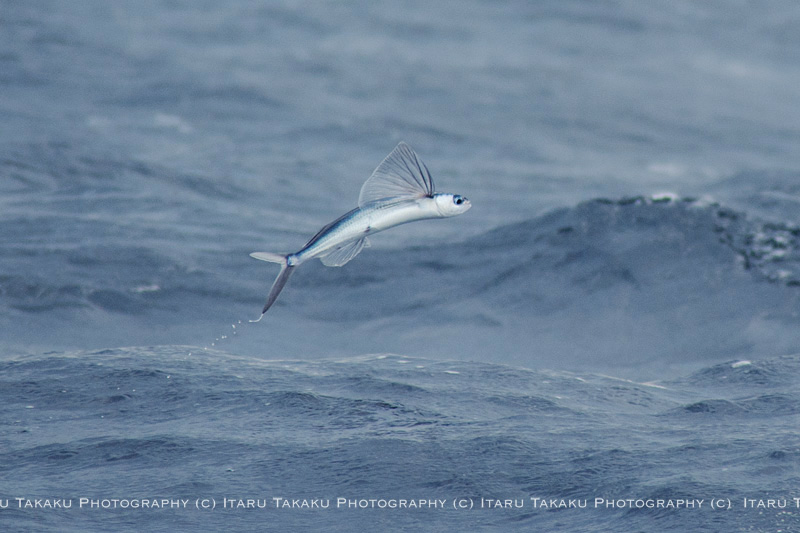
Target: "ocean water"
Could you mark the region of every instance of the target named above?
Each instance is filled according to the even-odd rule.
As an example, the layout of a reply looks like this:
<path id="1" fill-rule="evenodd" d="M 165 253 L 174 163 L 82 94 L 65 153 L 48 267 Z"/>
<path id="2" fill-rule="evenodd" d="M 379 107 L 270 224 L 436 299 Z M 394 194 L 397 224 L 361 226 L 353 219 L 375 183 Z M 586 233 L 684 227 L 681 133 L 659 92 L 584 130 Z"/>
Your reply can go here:
<path id="1" fill-rule="evenodd" d="M 267 531 L 789 531 L 800 530 L 800 177 L 799 8 L 792 2 L 772 2 L 768 11 L 750 2 L 481 2 L 154 2 L 0 2 L 0 528 L 4 531 L 196 530 Z M 372 247 L 342 269 L 303 264 L 265 319 L 253 325 L 278 268 L 248 258 L 250 251 L 293 252 L 326 223 L 355 206 L 362 182 L 401 139 L 412 145 L 430 169 L 439 190 L 467 195 L 474 206 L 464 217 L 406 225 L 373 237 Z"/>

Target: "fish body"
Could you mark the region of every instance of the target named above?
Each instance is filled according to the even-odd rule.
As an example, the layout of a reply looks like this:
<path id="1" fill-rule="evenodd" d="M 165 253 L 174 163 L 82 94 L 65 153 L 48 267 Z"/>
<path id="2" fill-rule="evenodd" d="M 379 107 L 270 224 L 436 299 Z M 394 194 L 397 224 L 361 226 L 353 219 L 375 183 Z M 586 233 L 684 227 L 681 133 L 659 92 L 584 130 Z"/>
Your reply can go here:
<path id="1" fill-rule="evenodd" d="M 359 206 L 323 227 L 297 252 L 286 255 L 264 252 L 255 252 L 249 255 L 257 259 L 280 264 L 281 270 L 270 291 L 261 316 L 272 306 L 295 268 L 304 262 L 318 257 L 326 266 L 337 267 L 343 266 L 369 245 L 368 236 L 399 225 L 419 220 L 450 217 L 465 213 L 471 206 L 469 200 L 462 196 L 448 193 L 435 193 L 432 179 L 427 168 L 407 144 L 401 142 L 383 161 L 364 184 L 359 199 Z"/>
<path id="2" fill-rule="evenodd" d="M 323 258 L 334 250 L 348 243 L 356 241 L 378 232 L 403 224 L 419 220 L 443 217 L 438 208 L 436 198 L 425 197 L 420 199 L 395 201 L 376 201 L 352 210 L 328 225 L 313 238 L 301 250 L 289 256 L 290 263 L 299 264 L 309 259 L 320 257 Z"/>

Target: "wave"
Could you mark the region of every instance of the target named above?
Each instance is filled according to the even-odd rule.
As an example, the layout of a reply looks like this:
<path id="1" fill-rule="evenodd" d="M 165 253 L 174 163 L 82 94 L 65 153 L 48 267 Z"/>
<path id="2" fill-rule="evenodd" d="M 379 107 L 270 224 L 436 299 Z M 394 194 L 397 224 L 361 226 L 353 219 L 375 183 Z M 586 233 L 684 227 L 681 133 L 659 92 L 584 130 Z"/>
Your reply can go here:
<path id="1" fill-rule="evenodd" d="M 715 203 L 666 196 L 653 198 L 596 199 L 493 230 L 465 241 L 395 250 L 372 249 L 342 270 L 326 268 L 316 262 L 302 266 L 269 318 L 282 326 L 269 332 L 274 346 L 291 347 L 283 356 L 295 356 L 313 349 L 313 344 L 302 344 L 310 323 L 335 344 L 360 352 L 382 347 L 397 351 L 548 367 L 600 370 L 619 367 L 652 369 L 762 354 L 790 353 L 800 349 L 800 331 L 795 327 L 800 306 L 800 228 L 791 224 L 759 221 Z M 208 322 L 252 315 L 272 280 L 273 271 L 247 258 L 247 238 L 232 237 L 230 250 L 219 244 L 201 258 L 171 247 L 172 235 L 146 236 L 127 223 L 106 238 L 85 244 L 35 246 L 19 243 L 6 247 L 0 257 L 10 272 L 0 279 L 0 317 L 10 322 L 60 309 L 62 316 L 77 322 L 104 317 L 113 322 L 135 316 L 146 331 L 150 321 L 195 331 L 192 341 L 207 336 Z M 29 233 L 57 231 L 67 240 L 76 227 L 44 225 L 18 219 L 16 224 L 28 224 Z M 121 327 L 115 343 L 126 344 L 126 327 Z M 263 352 L 254 337 L 246 353 Z M 106 331 L 99 346 L 113 342 Z M 121 244 L 127 233 L 137 244 Z"/>
<path id="2" fill-rule="evenodd" d="M 338 301 L 341 294 L 356 292 L 355 306 L 347 306 L 341 319 L 356 319 L 436 305 L 436 301 L 456 301 L 476 298 L 507 308 L 563 307 L 582 295 L 610 289 L 633 290 L 673 286 L 685 275 L 704 280 L 712 286 L 728 282 L 766 281 L 786 287 L 800 287 L 800 226 L 749 220 L 744 213 L 690 199 L 653 199 L 640 197 L 617 200 L 598 199 L 555 211 L 538 218 L 499 228 L 463 242 L 388 251 L 372 251 L 344 269 L 303 268 L 308 273 L 292 283 L 300 289 L 291 297 L 312 315 L 328 315 L 328 306 L 303 305 L 310 301 Z M 181 290 L 204 295 L 221 296 L 208 288 L 220 277 L 163 255 L 160 242 L 152 241 L 152 247 L 90 244 L 36 251 L 21 246 L 5 251 L 6 260 L 21 263 L 19 271 L 34 263 L 44 271 L 43 278 L 56 279 L 46 271 L 58 272 L 69 268 L 69 279 L 54 285 L 21 276 L 6 275 L 4 285 L 11 306 L 37 308 L 37 301 L 54 292 L 80 292 L 83 305 L 92 305 L 90 294 L 97 290 L 145 293 L 182 286 Z M 369 312 L 360 308 L 358 294 L 372 290 L 378 284 L 395 295 L 382 301 L 369 299 Z M 22 218 L 10 222 L 26 234 L 55 231 L 56 226 Z M 242 258 L 242 270 L 247 274 L 264 271 Z M 543 286 L 556 286 L 559 290 L 548 290 Z M 182 291 L 176 291 L 175 299 L 180 300 Z M 201 274 L 192 280 L 191 271 Z M 750 278 L 741 274 L 749 270 Z"/>
<path id="3" fill-rule="evenodd" d="M 512 513 L 473 512 L 395 513 L 392 523 L 446 529 L 483 525 L 515 530 L 589 519 L 600 530 L 623 528 L 633 521 L 643 530 L 668 520 L 678 529 L 754 519 L 767 528 L 792 517 L 735 509 L 723 514 L 601 508 L 548 513 L 531 510 L 530 496 L 549 499 L 704 498 L 723 487 L 727 498 L 754 497 L 753 479 L 759 480 L 758 491 L 782 490 L 791 483 L 792 469 L 784 467 L 798 455 L 784 435 L 792 435 L 799 402 L 796 376 L 800 356 L 725 362 L 670 381 L 643 383 L 597 374 L 530 370 L 495 364 L 380 355 L 309 361 L 270 361 L 183 345 L 43 354 L 1 361 L 0 416 L 6 428 L 0 463 L 7 491 L 32 497 L 91 498 L 175 497 L 260 498 L 388 498 L 523 498 L 527 509 Z M 357 513 L 283 514 L 269 518 L 286 526 L 325 522 L 332 531 L 376 520 L 375 511 Z M 135 511 L 118 509 L 70 514 L 65 530 L 85 530 L 99 514 L 118 525 L 150 519 Z M 158 515 L 161 524 L 229 523 L 232 515 L 221 513 L 202 515 L 189 512 Z M 0 519 L 17 527 L 27 523 L 30 513 L 3 510 Z M 235 516 L 246 527 L 263 525 L 263 515 L 253 512 Z M 708 379 L 723 386 L 708 389 Z"/>

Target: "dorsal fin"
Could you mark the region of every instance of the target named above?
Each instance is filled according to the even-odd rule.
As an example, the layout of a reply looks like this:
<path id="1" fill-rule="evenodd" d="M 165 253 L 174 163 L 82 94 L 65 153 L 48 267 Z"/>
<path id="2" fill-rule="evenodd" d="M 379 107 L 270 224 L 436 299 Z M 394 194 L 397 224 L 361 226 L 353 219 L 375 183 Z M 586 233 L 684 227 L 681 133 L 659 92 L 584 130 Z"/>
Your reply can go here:
<path id="1" fill-rule="evenodd" d="M 400 200 L 421 198 L 433 195 L 434 189 L 433 181 L 427 168 L 419 159 L 413 150 L 406 143 L 401 142 L 383 161 L 364 184 L 361 190 L 358 203 L 360 207 L 374 201 L 392 199 Z"/>

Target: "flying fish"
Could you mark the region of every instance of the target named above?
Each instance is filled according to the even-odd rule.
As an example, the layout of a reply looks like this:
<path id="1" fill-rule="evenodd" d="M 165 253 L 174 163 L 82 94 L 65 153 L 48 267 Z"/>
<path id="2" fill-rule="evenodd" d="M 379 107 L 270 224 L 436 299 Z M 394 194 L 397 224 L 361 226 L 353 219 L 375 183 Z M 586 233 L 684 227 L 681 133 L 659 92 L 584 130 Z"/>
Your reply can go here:
<path id="1" fill-rule="evenodd" d="M 280 264 L 280 271 L 271 288 L 261 314 L 260 320 L 273 304 L 296 268 L 308 260 L 319 258 L 324 265 L 331 267 L 342 267 L 369 245 L 368 236 L 399 225 L 419 220 L 451 217 L 465 213 L 471 206 L 469 200 L 461 195 L 435 192 L 433 180 L 427 167 L 407 144 L 401 142 L 380 164 L 361 188 L 357 207 L 322 228 L 297 252 L 285 255 L 267 252 L 255 252 L 250 254 L 254 259 Z"/>

